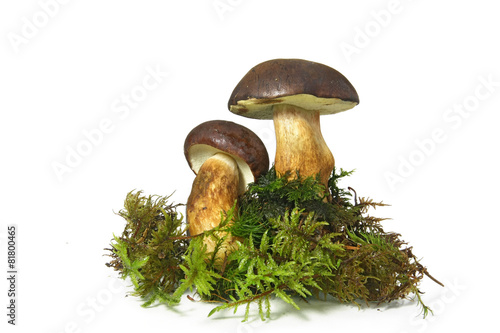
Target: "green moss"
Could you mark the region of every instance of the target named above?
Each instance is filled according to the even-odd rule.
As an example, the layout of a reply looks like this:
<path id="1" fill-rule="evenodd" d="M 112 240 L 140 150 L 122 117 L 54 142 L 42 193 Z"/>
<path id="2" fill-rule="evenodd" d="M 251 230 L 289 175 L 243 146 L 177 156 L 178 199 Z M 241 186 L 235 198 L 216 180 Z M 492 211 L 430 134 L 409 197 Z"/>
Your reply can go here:
<path id="1" fill-rule="evenodd" d="M 384 303 L 414 295 L 426 316 L 429 310 L 422 301 L 418 286 L 424 275 L 430 276 L 398 234 L 385 232 L 381 224 L 384 219 L 368 216 L 368 209 L 384 205 L 365 198 L 358 198 L 354 190 L 339 188 L 339 181 L 353 172 L 333 171 L 327 189 L 314 177 L 289 179 L 288 175 L 279 178 L 272 169 L 255 183 L 249 185 L 246 193 L 238 199 L 238 208 L 222 214 L 221 224 L 216 228 L 194 237 L 185 236 L 186 227 L 176 211 L 177 206 L 167 205 L 168 197 L 143 197 L 141 192 L 129 193 L 125 201 L 125 209 L 118 213 L 128 222 L 121 237 L 114 237 L 111 250 L 113 259 L 109 265 L 120 271 L 123 277 L 130 277 L 134 285 L 134 294 L 143 298 L 146 306 L 155 303 L 176 304 L 187 289 L 197 292 L 202 301 L 220 302 L 209 315 L 225 309 L 245 307 L 245 319 L 249 317 L 251 303 L 256 305 L 262 320 L 271 315 L 271 298 L 278 298 L 298 309 L 294 296 L 305 298 L 313 296 L 324 298 L 329 294 L 342 302 Z M 228 232 L 239 239 L 239 248 L 220 262 L 214 253 L 208 254 L 203 244 L 203 237 L 213 237 L 221 245 L 224 241 L 219 231 Z"/>
<path id="2" fill-rule="evenodd" d="M 179 297 L 173 297 L 173 293 L 178 287 L 184 275 L 180 267 L 184 261 L 183 257 L 188 246 L 188 237 L 186 237 L 186 226 L 182 223 L 183 218 L 176 210 L 179 205 L 176 206 L 168 203 L 169 197 L 149 196 L 143 196 L 141 191 L 127 193 L 123 209 L 119 211 L 118 215 L 124 218 L 126 222 L 125 229 L 120 237 L 114 235 L 109 255 L 112 259 L 107 265 L 118 271 L 124 279 L 129 277 L 134 284 L 134 294 L 144 299 L 144 307 L 156 302 L 173 304 L 179 301 Z"/>

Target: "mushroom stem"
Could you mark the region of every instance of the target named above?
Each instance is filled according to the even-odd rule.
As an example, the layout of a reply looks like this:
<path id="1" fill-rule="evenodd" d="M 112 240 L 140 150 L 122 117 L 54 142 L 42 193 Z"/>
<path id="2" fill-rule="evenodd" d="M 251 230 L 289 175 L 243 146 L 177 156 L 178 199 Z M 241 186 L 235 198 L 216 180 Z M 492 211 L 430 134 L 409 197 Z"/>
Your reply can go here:
<path id="1" fill-rule="evenodd" d="M 312 111 L 303 109 L 299 107 L 285 104 L 275 105 L 273 118 L 276 136 L 276 146 L 275 167 L 276 173 L 282 175 L 289 171 L 291 172 L 291 177 L 295 177 L 295 171 L 298 170 L 301 177 L 315 176 L 319 173 L 322 184 L 328 187 L 328 180 L 333 170 L 334 164 L 334 158 L 325 141 L 322 135 L 320 127 L 319 111 Z"/>
<path id="2" fill-rule="evenodd" d="M 192 190 L 187 202 L 186 213 L 186 218 L 189 225 L 189 231 L 191 235 L 198 235 L 219 225 L 221 221 L 221 213 L 226 212 L 232 208 L 238 196 L 239 180 L 239 170 L 237 164 L 233 158 L 223 153 L 218 153 L 206 160 L 200 168 L 192 186 Z M 217 253 L 217 258 L 222 258 L 229 249 L 231 241 L 230 238 Z M 207 237 L 204 241 L 207 247 L 207 252 L 213 252 L 216 244 L 214 240 Z"/>

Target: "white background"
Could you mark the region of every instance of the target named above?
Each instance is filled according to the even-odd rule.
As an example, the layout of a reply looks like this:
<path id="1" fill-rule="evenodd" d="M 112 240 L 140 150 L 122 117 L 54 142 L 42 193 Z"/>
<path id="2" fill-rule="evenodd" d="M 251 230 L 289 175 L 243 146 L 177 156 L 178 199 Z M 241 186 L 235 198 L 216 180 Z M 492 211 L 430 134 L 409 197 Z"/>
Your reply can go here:
<path id="1" fill-rule="evenodd" d="M 135 330 L 226 332 L 275 332 L 280 328 L 295 332 L 325 327 L 335 331 L 408 332 L 440 332 L 446 329 L 483 330 L 496 322 L 498 294 L 496 265 L 498 254 L 498 163 L 500 88 L 499 14 L 494 1 L 369 0 L 361 1 L 277 1 L 251 0 L 131 1 L 26 0 L 0 3 L 0 145 L 1 149 L 0 196 L 1 281 L 0 285 L 1 331 L 46 332 L 127 332 Z M 237 81 L 255 64 L 278 57 L 310 59 L 337 68 L 356 86 L 361 102 L 355 109 L 321 119 L 323 134 L 336 159 L 336 166 L 357 171 L 342 186 L 352 186 L 360 194 L 392 205 L 373 212 L 375 216 L 390 217 L 385 229 L 400 232 L 429 271 L 447 286 L 442 288 L 425 278 L 421 286 L 425 302 L 434 309 L 434 315 L 422 320 L 415 302 L 400 302 L 385 306 L 356 307 L 335 302 L 300 302 L 301 312 L 274 301 L 272 321 L 241 324 L 243 310 L 234 315 L 229 311 L 206 317 L 212 306 L 183 300 L 180 306 L 170 310 L 162 306 L 144 310 L 136 298 L 127 296 L 129 282 L 118 281 L 116 273 L 105 266 L 104 250 L 114 233 L 121 233 L 124 222 L 116 215 L 128 190 L 141 189 L 147 194 L 171 194 L 174 202 L 185 203 L 194 176 L 184 159 L 183 144 L 186 134 L 203 120 L 226 119 L 249 127 L 263 139 L 273 160 L 275 143 L 272 122 L 241 118 L 228 112 L 226 103 Z M 18 225 L 18 268 L 17 327 L 7 326 L 6 233 L 8 224 Z M 150 80 L 150 71 L 157 71 L 157 81 Z"/>

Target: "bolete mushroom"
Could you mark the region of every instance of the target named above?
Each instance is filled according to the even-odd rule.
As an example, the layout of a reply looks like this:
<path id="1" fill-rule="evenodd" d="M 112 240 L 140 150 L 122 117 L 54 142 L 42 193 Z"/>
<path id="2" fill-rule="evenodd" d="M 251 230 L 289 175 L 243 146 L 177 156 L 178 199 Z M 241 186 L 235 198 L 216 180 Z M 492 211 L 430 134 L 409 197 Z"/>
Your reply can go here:
<path id="1" fill-rule="evenodd" d="M 219 225 L 221 221 L 221 214 L 231 209 L 237 199 L 245 190 L 248 183 L 253 182 L 262 174 L 268 171 L 269 165 L 269 159 L 267 151 L 263 143 L 257 135 L 248 128 L 232 122 L 220 120 L 215 120 L 202 123 L 193 129 L 186 138 L 184 146 L 184 153 L 189 165 L 196 175 L 189 198 L 187 202 L 186 217 L 189 227 L 189 233 L 194 236 Z M 231 237 L 227 236 L 227 241 L 216 255 L 219 258 L 230 252 L 233 247 Z M 205 237 L 205 243 L 207 247 L 207 252 L 213 252 L 216 244 L 214 240 Z"/>
<path id="2" fill-rule="evenodd" d="M 327 187 L 334 165 L 334 158 L 322 135 L 320 127 L 320 115 L 332 114 L 350 109 L 360 102 L 356 91 L 349 81 L 340 73 L 332 68 L 319 63 L 298 59 L 276 59 L 261 63 L 250 70 L 237 85 L 231 95 L 227 106 L 231 112 L 246 117 L 260 119 L 273 119 L 275 128 L 276 144 L 275 169 L 277 173 L 282 175 L 289 171 L 294 178 L 297 170 L 302 177 L 320 175 L 321 183 Z"/>

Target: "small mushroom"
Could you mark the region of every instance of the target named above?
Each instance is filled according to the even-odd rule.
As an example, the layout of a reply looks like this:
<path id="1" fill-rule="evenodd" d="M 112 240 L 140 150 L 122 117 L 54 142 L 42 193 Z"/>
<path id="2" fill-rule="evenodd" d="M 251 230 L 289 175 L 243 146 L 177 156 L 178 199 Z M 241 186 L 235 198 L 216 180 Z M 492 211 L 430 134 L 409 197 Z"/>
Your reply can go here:
<path id="1" fill-rule="evenodd" d="M 275 128 L 276 140 L 275 170 L 279 174 L 284 174 L 289 170 L 293 178 L 297 170 L 303 177 L 320 175 L 321 181 L 326 187 L 334 166 L 334 157 L 325 142 L 320 129 L 320 115 L 332 114 L 350 109 L 360 102 L 356 91 L 349 81 L 340 73 L 332 68 L 319 63 L 298 59 L 276 59 L 261 63 L 250 70 L 236 86 L 228 102 L 228 107 L 231 112 L 246 117 L 260 119 L 273 119 Z"/>
<path id="2" fill-rule="evenodd" d="M 189 198 L 187 202 L 186 217 L 189 227 L 189 233 L 194 236 L 219 225 L 221 221 L 221 213 L 226 212 L 232 208 L 239 195 L 243 194 L 248 183 L 253 182 L 262 174 L 268 171 L 269 165 L 269 159 L 267 151 L 263 143 L 256 134 L 247 128 L 232 122 L 220 120 L 216 120 L 203 123 L 194 128 L 187 136 L 184 146 L 184 153 L 189 165 L 196 175 Z M 219 258 L 232 249 L 233 245 L 230 235 L 227 242 L 217 254 Z M 207 246 L 207 252 L 213 252 L 215 248 L 215 241 L 210 239 L 204 239 Z"/>

